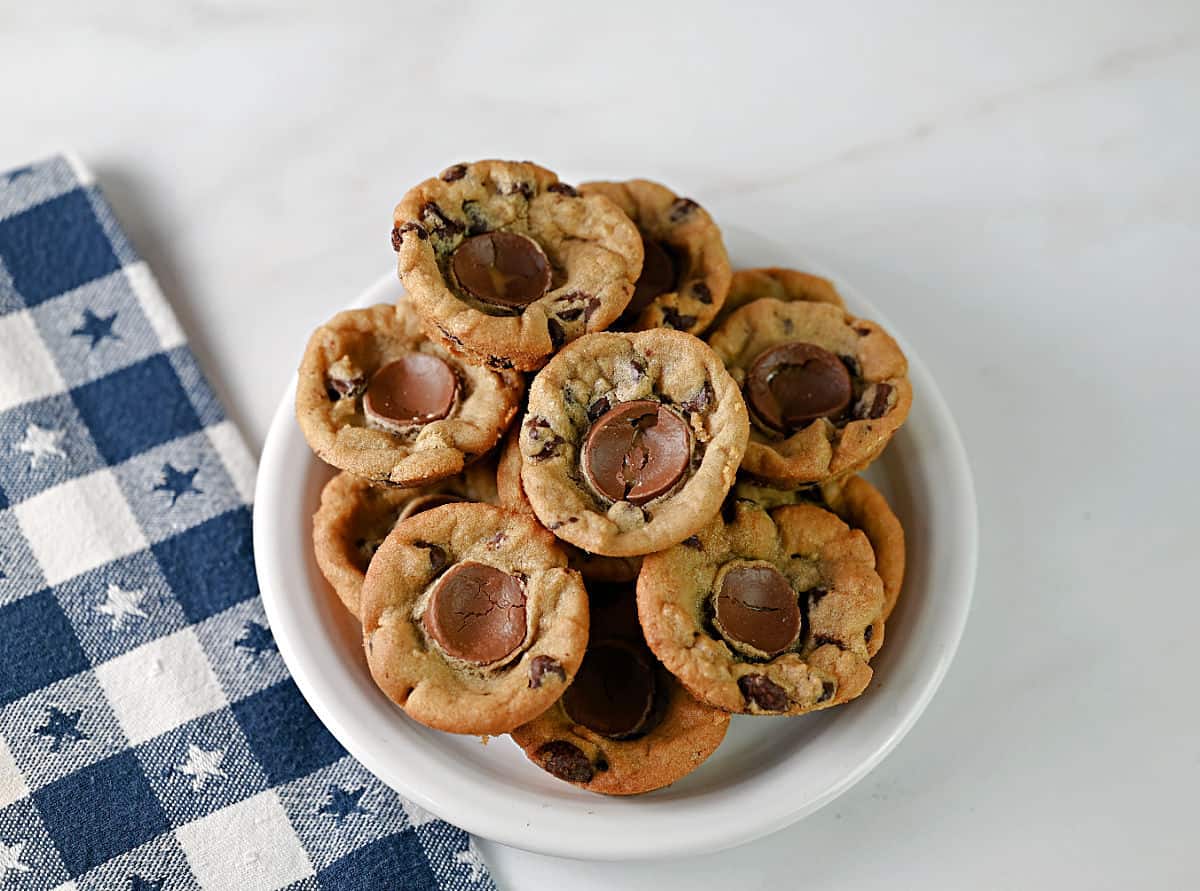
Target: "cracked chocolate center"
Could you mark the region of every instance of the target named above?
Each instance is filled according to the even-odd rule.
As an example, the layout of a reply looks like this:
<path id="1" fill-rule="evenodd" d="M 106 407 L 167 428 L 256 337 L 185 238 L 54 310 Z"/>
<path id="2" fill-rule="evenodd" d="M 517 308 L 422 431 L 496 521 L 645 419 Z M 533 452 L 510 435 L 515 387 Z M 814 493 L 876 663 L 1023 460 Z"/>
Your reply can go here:
<path id="1" fill-rule="evenodd" d="M 551 267 L 539 244 L 525 236 L 500 229 L 469 238 L 459 245 L 452 254 L 451 269 L 460 286 L 480 302 L 507 309 L 520 309 L 539 299 L 551 285 Z"/>
<path id="2" fill-rule="evenodd" d="M 751 366 L 746 378 L 745 391 L 748 402 L 759 420 L 770 428 L 782 432 L 798 430 L 817 418 L 837 415 L 847 407 L 854 393 L 850 375 L 845 365 L 836 355 L 814 344 L 799 342 L 790 342 L 772 348 L 759 355 Z"/>
<path id="3" fill-rule="evenodd" d="M 590 484 L 603 496 L 613 501 L 628 501 L 636 505 L 641 505 L 669 491 L 685 474 L 691 459 L 691 435 L 687 423 L 669 408 L 651 400 L 638 400 L 620 404 L 601 415 L 590 427 L 582 451 L 582 469 Z"/>
<path id="4" fill-rule="evenodd" d="M 439 357 L 422 353 L 412 353 L 382 367 L 372 375 L 363 400 L 363 409 L 368 419 L 384 429 L 390 430 L 427 423 L 444 418 L 450 414 L 458 396 L 458 379 L 453 369 Z"/>
<path id="5" fill-rule="evenodd" d="M 747 655 L 774 657 L 793 646 L 800 634 L 802 619 L 797 593 L 778 570 L 766 563 L 746 563 L 732 566 L 726 570 L 715 592 L 714 603 L 714 624 L 721 635 L 734 649 Z"/>
<path id="6" fill-rule="evenodd" d="M 427 633 L 448 655 L 477 664 L 488 664 L 509 656 L 522 644 L 526 633 L 526 602 L 522 584 L 517 578 L 494 567 L 472 561 L 465 561 L 454 566 L 444 574 L 433 589 L 422 622 Z"/>
<path id="7" fill-rule="evenodd" d="M 636 317 L 659 295 L 675 290 L 677 275 L 675 262 L 670 252 L 661 242 L 646 238 L 643 234 L 644 262 L 632 298 L 624 311 L 625 315 Z"/>
<path id="8" fill-rule="evenodd" d="M 650 727 L 654 713 L 654 700 L 656 683 L 654 665 L 647 655 L 628 643 L 613 640 L 598 643 L 589 647 L 575 678 L 562 697 L 563 709 L 571 720 L 609 738 L 624 739 L 646 732 Z"/>

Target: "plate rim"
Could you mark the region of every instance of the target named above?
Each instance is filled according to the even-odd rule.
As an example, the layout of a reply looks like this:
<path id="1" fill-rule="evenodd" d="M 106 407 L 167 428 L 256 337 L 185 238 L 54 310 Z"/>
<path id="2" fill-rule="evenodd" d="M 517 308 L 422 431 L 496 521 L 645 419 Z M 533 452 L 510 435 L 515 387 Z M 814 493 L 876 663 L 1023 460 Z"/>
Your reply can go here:
<path id="1" fill-rule="evenodd" d="M 951 458 L 941 470 L 951 482 L 959 514 L 970 520 L 960 531 L 965 541 L 957 577 L 960 596 L 953 601 L 952 630 L 932 671 L 921 681 L 918 695 L 885 737 L 869 754 L 820 792 L 799 805 L 766 818 L 716 824 L 708 834 L 671 832 L 656 836 L 632 831 L 604 837 L 604 848 L 587 841 L 589 833 L 550 832 L 535 836 L 509 814 L 494 815 L 474 802 L 433 797 L 417 782 L 406 782 L 394 764 L 380 767 L 376 755 L 367 749 L 358 730 L 347 725 L 327 698 L 291 631 L 274 549 L 283 545 L 269 539 L 275 524 L 263 519 L 280 497 L 286 479 L 274 470 L 283 463 L 277 457 L 287 449 L 290 434 L 296 435 L 293 407 L 298 374 L 294 371 L 273 415 L 264 444 L 255 485 L 253 535 L 256 568 L 263 605 L 283 659 L 296 686 L 322 723 L 352 756 L 383 783 L 428 812 L 477 836 L 535 853 L 589 860 L 647 860 L 711 852 L 739 845 L 771 833 L 810 815 L 849 790 L 883 761 L 915 725 L 939 689 L 960 646 L 974 596 L 979 547 L 978 511 L 973 476 L 959 429 L 931 373 L 920 358 L 878 309 L 838 275 L 831 275 L 819 265 L 803 261 L 799 267 L 834 280 L 853 305 L 863 307 L 892 334 L 908 357 L 911 378 L 920 381 L 920 398 L 947 439 L 941 444 Z M 403 288 L 392 271 L 374 282 L 343 308 L 369 305 L 385 294 Z"/>

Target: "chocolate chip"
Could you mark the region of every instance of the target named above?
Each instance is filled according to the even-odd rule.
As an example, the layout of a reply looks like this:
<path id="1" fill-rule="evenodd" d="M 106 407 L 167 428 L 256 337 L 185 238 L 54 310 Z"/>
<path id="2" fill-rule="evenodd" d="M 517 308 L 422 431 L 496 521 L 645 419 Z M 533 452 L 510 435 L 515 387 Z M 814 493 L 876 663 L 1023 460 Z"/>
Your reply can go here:
<path id="1" fill-rule="evenodd" d="M 577 747 L 571 743 L 561 740 L 555 740 L 544 744 L 536 751 L 535 756 L 545 770 L 562 780 L 574 783 L 586 783 L 591 781 L 594 776 L 594 770 L 586 755 Z"/>
<path id="2" fill-rule="evenodd" d="M 546 528 L 551 531 L 554 531 L 566 525 L 574 523 L 578 521 L 578 517 L 570 517 L 563 521 L 559 521 L 551 522 Z"/>
<path id="3" fill-rule="evenodd" d="M 694 412 L 700 412 L 707 408 L 713 399 L 714 394 L 710 383 L 706 380 L 700 391 L 694 396 L 679 405 L 684 411 Z"/>
<path id="4" fill-rule="evenodd" d="M 456 164 L 446 169 L 441 173 L 440 178 L 446 182 L 453 182 L 461 179 L 467 174 L 467 166 L 464 164 Z"/>
<path id="5" fill-rule="evenodd" d="M 839 649 L 843 648 L 841 642 L 836 638 L 826 635 L 816 634 L 812 639 L 814 648 L 829 645 L 837 646 Z"/>
<path id="6" fill-rule="evenodd" d="M 671 206 L 668 216 L 670 221 L 674 223 L 678 223 L 699 207 L 698 203 L 689 198 L 678 198 Z"/>
<path id="7" fill-rule="evenodd" d="M 501 194 L 509 195 L 520 194 L 527 200 L 533 197 L 533 187 L 529 182 L 519 181 L 518 182 L 510 183 L 504 186 L 501 190 Z"/>
<path id="8" fill-rule="evenodd" d="M 433 233 L 443 237 L 463 233 L 465 228 L 463 224 L 447 216 L 436 202 L 428 201 L 420 209 L 420 215 Z"/>
<path id="9" fill-rule="evenodd" d="M 832 698 L 836 690 L 836 683 L 829 681 L 822 681 L 822 692 L 817 701 L 819 703 L 827 701 Z"/>
<path id="10" fill-rule="evenodd" d="M 531 416 L 526 419 L 524 426 L 531 431 L 535 431 L 538 429 L 550 428 L 550 424 L 548 420 L 539 416 Z"/>
<path id="11" fill-rule="evenodd" d="M 408 232 L 414 232 L 417 236 L 419 240 L 425 240 L 429 237 L 426 229 L 418 223 L 413 221 L 407 221 L 398 226 L 394 226 L 392 232 L 392 242 L 394 250 L 399 251 L 403 235 Z"/>
<path id="12" fill-rule="evenodd" d="M 511 655 L 525 639 L 527 629 L 526 602 L 522 580 L 495 567 L 472 561 L 465 561 L 456 564 L 444 574 L 432 591 L 422 621 L 425 631 L 451 656 L 478 664 L 492 663 Z"/>
<path id="13" fill-rule="evenodd" d="M 327 393 L 332 402 L 345 398 L 353 398 L 361 394 L 366 387 L 367 381 L 366 376 L 358 375 L 348 378 L 342 378 L 335 375 L 330 375 L 326 377 Z"/>
<path id="14" fill-rule="evenodd" d="M 441 335 L 447 340 L 456 345 L 461 346 L 463 342 L 461 338 L 449 332 L 446 328 L 439 324 L 436 326 Z"/>
<path id="15" fill-rule="evenodd" d="M 502 531 L 498 531 L 486 541 L 486 547 L 490 550 L 496 550 L 507 538 L 506 534 Z"/>
<path id="16" fill-rule="evenodd" d="M 590 322 L 591 317 L 601 306 L 600 298 L 589 295 L 583 294 L 584 304 L 584 314 L 585 324 Z"/>
<path id="17" fill-rule="evenodd" d="M 489 355 L 486 360 L 487 366 L 495 369 L 504 370 L 512 369 L 514 366 L 513 360 L 503 357 L 498 357 L 493 355 Z"/>
<path id="18" fill-rule="evenodd" d="M 865 419 L 877 419 L 883 416 L 888 410 L 888 401 L 893 389 L 891 385 L 887 383 L 878 383 L 875 388 L 874 397 L 866 411 L 867 412 L 861 416 Z"/>
<path id="19" fill-rule="evenodd" d="M 556 350 L 562 346 L 566 339 L 566 332 L 559 321 L 551 317 L 547 321 L 548 332 L 553 348 Z"/>
<path id="20" fill-rule="evenodd" d="M 564 321 L 574 321 L 580 318 L 583 313 L 583 307 L 576 307 L 567 309 L 557 312 L 558 318 Z"/>
<path id="21" fill-rule="evenodd" d="M 664 307 L 663 310 L 664 323 L 668 326 L 680 330 L 689 330 L 696 322 L 698 318 L 694 315 L 682 314 L 674 307 Z"/>
<path id="22" fill-rule="evenodd" d="M 872 639 L 874 633 L 873 624 L 867 626 L 864 631 L 864 642 L 869 644 Z"/>
<path id="23" fill-rule="evenodd" d="M 672 410 L 652 400 L 636 400 L 615 406 L 591 424 L 583 445 L 581 465 L 586 479 L 600 495 L 612 501 L 627 501 L 640 506 L 670 491 L 686 472 L 691 460 L 691 432 L 686 422 Z"/>
<path id="24" fill-rule="evenodd" d="M 547 675 L 556 675 L 560 681 L 566 682 L 566 674 L 561 664 L 555 659 L 546 655 L 540 655 L 533 658 L 530 664 L 528 687 L 532 689 L 540 688 Z"/>
<path id="25" fill-rule="evenodd" d="M 578 193 L 576 189 L 567 183 L 560 182 L 556 182 L 551 184 L 547 187 L 547 191 L 561 194 L 572 197 L 577 197 Z"/>
<path id="26" fill-rule="evenodd" d="M 813 588 L 804 593 L 809 609 L 813 608 L 816 605 L 825 597 L 828 592 L 823 588 Z M 794 554 L 791 559 L 803 559 L 802 555 Z"/>
<path id="27" fill-rule="evenodd" d="M 558 447 L 565 441 L 556 434 L 551 434 L 549 438 L 545 440 L 541 449 L 532 455 L 530 460 L 540 463 L 557 455 Z"/>
<path id="28" fill-rule="evenodd" d="M 788 697 L 786 691 L 780 686 L 762 674 L 750 674 L 738 678 L 738 686 L 746 700 L 766 711 L 784 711 L 788 705 Z"/>
<path id="29" fill-rule="evenodd" d="M 838 414 L 849 404 L 853 396 L 853 388 L 848 370 L 838 357 L 815 344 L 793 341 L 766 350 L 757 357 L 748 371 L 745 384 L 745 394 L 750 407 L 760 422 L 779 433 L 790 433 L 803 428 L 813 420 Z"/>
<path id="30" fill-rule="evenodd" d="M 461 203 L 462 210 L 468 221 L 466 233 L 469 237 L 483 234 L 489 230 L 490 226 L 481 209 L 478 201 L 468 200 Z"/>
<path id="31" fill-rule="evenodd" d="M 599 772 L 605 772 L 609 770 L 610 766 L 608 761 L 602 754 L 598 754 L 595 763 L 595 770 Z"/>
<path id="32" fill-rule="evenodd" d="M 425 541 L 413 541 L 415 547 L 428 550 L 431 570 L 435 576 L 448 566 L 449 560 L 447 553 L 441 546 Z"/>
<path id="33" fill-rule="evenodd" d="M 587 410 L 587 415 L 589 422 L 594 422 L 601 416 L 611 408 L 610 401 L 607 396 L 602 396 L 590 404 Z"/>
<path id="34" fill-rule="evenodd" d="M 710 305 L 713 300 L 711 291 L 708 285 L 702 281 L 698 281 L 693 284 L 691 289 L 697 300 L 706 305 Z"/>
<path id="35" fill-rule="evenodd" d="M 634 356 L 631 360 L 630 364 L 634 373 L 634 380 L 639 381 L 647 375 L 648 367 L 644 359 L 638 356 Z"/>
<path id="36" fill-rule="evenodd" d="M 697 535 L 693 535 L 683 540 L 682 545 L 697 550 L 702 550 L 702 543 Z"/>

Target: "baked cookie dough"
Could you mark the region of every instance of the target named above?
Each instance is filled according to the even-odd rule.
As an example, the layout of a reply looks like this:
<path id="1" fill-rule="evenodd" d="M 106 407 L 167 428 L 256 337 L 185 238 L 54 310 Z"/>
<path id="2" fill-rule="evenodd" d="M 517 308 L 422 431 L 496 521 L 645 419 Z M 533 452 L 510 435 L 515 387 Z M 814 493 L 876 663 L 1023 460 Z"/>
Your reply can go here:
<path id="1" fill-rule="evenodd" d="M 874 555 L 866 536 L 816 505 L 803 504 L 767 510 L 739 510 L 731 523 L 718 519 L 678 546 L 646 558 L 638 582 L 638 613 L 648 644 L 665 666 L 698 698 L 726 711 L 752 714 L 793 715 L 837 705 L 859 696 L 871 679 L 870 640 L 881 618 L 884 600 L 882 582 L 874 570 Z"/>
<path id="2" fill-rule="evenodd" d="M 344 471 L 333 477 L 323 488 L 319 507 L 313 517 L 313 540 L 315 557 L 320 570 L 345 606 L 357 618 L 359 614 L 361 590 L 368 566 L 378 547 L 398 521 L 443 504 L 465 501 L 496 502 L 495 479 L 492 462 L 480 461 L 467 468 L 463 474 L 428 486 L 408 489 L 380 486 Z"/>
<path id="3" fill-rule="evenodd" d="M 648 180 L 637 179 L 624 182 L 594 182 L 582 184 L 578 189 L 582 195 L 602 195 L 612 200 L 637 226 L 643 242 L 644 260 L 633 295 L 619 323 L 620 328 L 637 330 L 668 327 L 694 334 L 704 330 L 721 308 L 730 285 L 731 267 L 719 228 L 706 211 L 693 200 L 679 196 L 663 185 Z"/>
<path id="4" fill-rule="evenodd" d="M 726 299 L 712 323 L 715 330 L 730 314 L 745 305 L 764 298 L 788 302 L 792 301 L 826 303 L 845 308 L 844 302 L 833 283 L 822 277 L 796 270 L 776 267 L 762 267 L 734 271 Z"/>
<path id="5" fill-rule="evenodd" d="M 761 299 L 735 310 L 709 337 L 709 344 L 743 390 L 753 423 L 742 470 L 761 480 L 780 487 L 793 487 L 846 476 L 866 468 L 882 451 L 908 415 L 912 398 L 905 357 L 894 340 L 878 324 L 853 317 L 834 304 Z"/>
<path id="6" fill-rule="evenodd" d="M 395 209 L 392 241 L 398 254 L 399 275 L 430 332 L 456 352 L 493 368 L 539 369 L 558 348 L 585 333 L 606 329 L 627 306 L 642 266 L 642 241 L 635 227 L 613 202 L 600 195 L 583 196 L 548 170 L 531 163 L 489 160 L 455 165 L 410 190 Z"/>
<path id="7" fill-rule="evenodd" d="M 519 444 L 519 430 L 513 430 L 506 437 L 498 461 L 495 481 L 498 503 L 508 509 L 536 517 L 525 493 L 521 479 L 522 462 Z M 608 582 L 634 582 L 641 567 L 642 557 L 607 557 L 582 550 L 564 541 L 559 542 L 567 553 L 569 566 L 579 571 L 587 581 Z"/>
<path id="8" fill-rule="evenodd" d="M 366 657 L 375 683 L 414 720 L 442 731 L 485 735 L 505 733 L 537 716 L 557 700 L 576 675 L 588 640 L 588 598 L 579 575 L 566 567 L 566 557 L 554 538 L 532 519 L 490 505 L 462 503 L 440 506 L 404 520 L 393 529 L 373 558 L 363 586 L 361 607 Z"/>
<path id="9" fill-rule="evenodd" d="M 606 585 L 588 582 L 592 624 L 588 649 L 577 675 L 560 700 L 535 719 L 510 733 L 531 761 L 558 778 L 594 792 L 616 795 L 638 794 L 667 786 L 694 770 L 716 750 L 725 735 L 730 719 L 729 714 L 699 702 L 657 661 L 646 645 L 637 620 L 634 585 Z"/>
<path id="10" fill-rule="evenodd" d="M 524 492 L 542 524 L 561 538 L 589 552 L 611 556 L 643 555 L 669 547 L 699 530 L 715 514 L 733 482 L 745 448 L 749 425 L 745 405 L 732 378 L 712 351 L 692 335 L 663 328 L 633 333 L 600 333 L 587 336 L 564 348 L 537 376 L 530 387 L 527 411 L 519 430 Z"/>
<path id="11" fill-rule="evenodd" d="M 524 382 L 518 373 L 478 367 L 456 358 L 424 335 L 418 317 L 406 300 L 396 304 L 340 312 L 312 334 L 299 369 L 295 413 L 309 446 L 327 463 L 366 479 L 403 487 L 418 486 L 456 475 L 496 444 L 519 408 Z"/>

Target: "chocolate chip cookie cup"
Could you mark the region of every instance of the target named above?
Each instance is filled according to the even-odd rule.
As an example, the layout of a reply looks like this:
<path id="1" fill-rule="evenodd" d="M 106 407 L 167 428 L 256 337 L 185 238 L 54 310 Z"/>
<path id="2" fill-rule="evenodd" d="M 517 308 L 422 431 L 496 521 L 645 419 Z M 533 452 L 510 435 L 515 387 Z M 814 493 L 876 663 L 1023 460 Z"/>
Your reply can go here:
<path id="1" fill-rule="evenodd" d="M 743 390 L 753 423 L 742 470 L 774 486 L 793 487 L 843 477 L 862 470 L 879 455 L 907 417 L 912 399 L 906 359 L 894 340 L 877 324 L 852 317 L 836 305 L 761 299 L 735 310 L 710 336 L 708 342 Z"/>
<path id="2" fill-rule="evenodd" d="M 875 555 L 875 568 L 883 583 L 885 599 L 882 621 L 890 617 L 902 589 L 906 565 L 906 546 L 903 526 L 882 493 L 861 476 L 853 475 L 839 481 L 829 481 L 821 485 L 795 489 L 778 489 L 739 478 L 730 495 L 740 505 L 754 505 L 766 510 L 785 505 L 809 503 L 831 510 L 852 528 L 863 531 L 871 545 Z M 873 656 L 882 642 L 882 623 L 870 642 Z"/>
<path id="3" fill-rule="evenodd" d="M 731 268 L 720 230 L 707 212 L 693 200 L 679 196 L 663 185 L 648 180 L 637 179 L 624 182 L 594 182 L 581 184 L 580 194 L 608 196 L 636 224 L 643 242 L 644 260 L 634 293 L 618 324 L 622 328 L 635 330 L 668 327 L 694 334 L 704 330 L 721 308 L 730 285 Z"/>
<path id="4" fill-rule="evenodd" d="M 521 478 L 522 461 L 519 443 L 519 430 L 513 430 L 506 437 L 498 460 L 495 485 L 499 504 L 511 510 L 536 517 L 525 493 Z M 561 545 L 567 553 L 569 566 L 582 574 L 587 581 L 606 582 L 632 582 L 636 580 L 642 561 L 642 557 L 609 557 L 590 553 L 560 540 Z"/>
<path id="5" fill-rule="evenodd" d="M 730 719 L 727 713 L 700 703 L 658 662 L 646 646 L 637 621 L 633 585 L 607 586 L 588 582 L 592 614 L 592 628 L 589 645 L 578 674 L 561 699 L 535 719 L 510 733 L 531 761 L 558 778 L 594 792 L 615 795 L 639 794 L 666 786 L 689 774 L 713 753 L 724 738 Z"/>
<path id="6" fill-rule="evenodd" d="M 564 348 L 534 379 L 520 430 L 521 476 L 526 496 L 542 524 L 561 538 L 589 552 L 610 556 L 637 556 L 667 548 L 699 530 L 717 512 L 742 460 L 749 426 L 745 405 L 734 382 L 717 357 L 699 340 L 683 332 L 657 329 L 634 333 L 601 333 L 587 336 Z"/>
<path id="7" fill-rule="evenodd" d="M 832 282 L 822 277 L 792 269 L 776 267 L 761 267 L 734 271 L 725 301 L 711 324 L 714 329 L 736 310 L 759 299 L 772 299 L 784 302 L 804 302 L 825 303 L 845 308 L 844 301 Z"/>
<path id="8" fill-rule="evenodd" d="M 424 485 L 456 474 L 495 446 L 519 408 L 524 383 L 517 373 L 479 367 L 458 359 L 425 336 L 418 317 L 406 301 L 396 305 L 381 305 L 339 313 L 312 334 L 299 369 L 296 399 L 296 417 L 309 445 L 324 462 L 372 481 L 405 487 Z"/>
<path id="9" fill-rule="evenodd" d="M 323 488 L 319 507 L 313 517 L 313 542 L 315 558 L 322 574 L 346 607 L 357 618 L 359 614 L 362 584 L 371 560 L 379 546 L 397 522 L 408 517 L 444 504 L 465 501 L 496 501 L 495 480 L 490 462 L 481 461 L 467 468 L 464 474 L 424 487 L 409 489 L 380 486 L 344 471 L 333 477 Z"/>
<path id="10" fill-rule="evenodd" d="M 533 164 L 490 160 L 456 165 L 410 190 L 395 209 L 392 242 L 398 254 L 399 274 L 432 336 L 440 338 L 448 347 L 482 365 L 528 371 L 540 368 L 555 350 L 585 333 L 606 329 L 626 308 L 642 266 L 642 241 L 634 225 L 611 201 L 600 195 L 583 196 L 548 170 Z"/>
<path id="11" fill-rule="evenodd" d="M 795 715 L 840 704 L 861 695 L 873 674 L 868 664 L 870 638 L 883 613 L 883 584 L 874 570 L 874 554 L 863 532 L 852 530 L 834 514 L 813 505 L 794 505 L 770 510 L 739 510 L 731 523 L 719 519 L 677 547 L 646 557 L 637 587 L 639 618 L 649 646 L 666 667 L 698 698 L 725 711 L 759 715 Z"/>
<path id="12" fill-rule="evenodd" d="M 371 674 L 382 691 L 416 721 L 447 733 L 502 734 L 534 718 L 559 698 L 578 670 L 588 640 L 588 600 L 579 574 L 567 568 L 566 557 L 554 538 L 531 519 L 490 505 L 465 503 L 440 506 L 406 519 L 393 529 L 373 558 L 363 586 L 361 606 L 365 649 Z"/>

